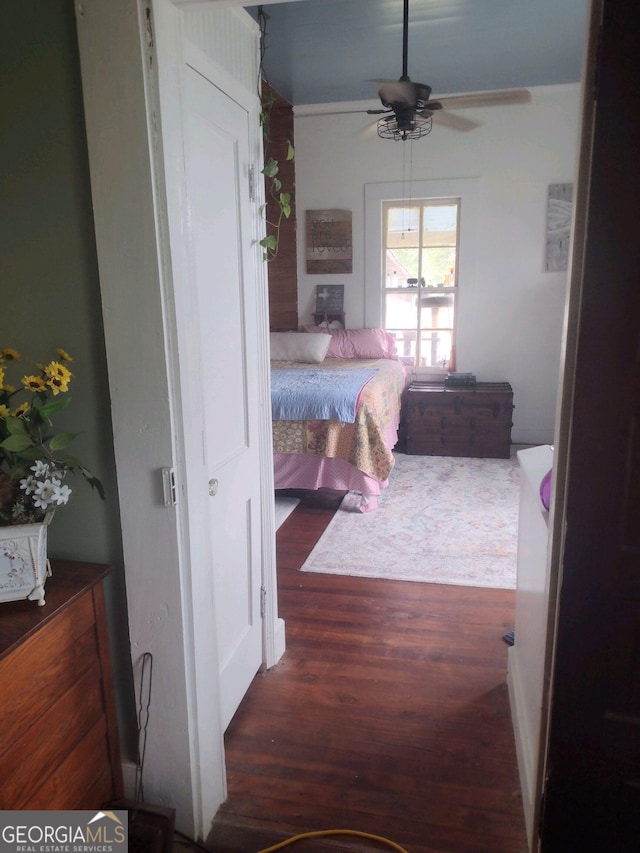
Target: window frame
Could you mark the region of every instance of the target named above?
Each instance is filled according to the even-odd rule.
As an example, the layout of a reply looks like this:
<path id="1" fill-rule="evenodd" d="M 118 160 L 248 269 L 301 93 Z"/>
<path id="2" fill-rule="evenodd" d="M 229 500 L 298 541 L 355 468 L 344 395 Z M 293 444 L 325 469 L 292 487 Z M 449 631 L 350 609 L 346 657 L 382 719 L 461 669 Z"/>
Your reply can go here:
<path id="1" fill-rule="evenodd" d="M 456 300 L 455 329 L 456 365 L 464 364 L 466 356 L 466 339 L 473 337 L 467 330 L 468 317 L 472 316 L 472 305 L 477 296 L 476 269 L 481 250 L 481 178 L 468 178 L 433 180 L 412 180 L 411 185 L 411 197 L 407 198 L 408 184 L 400 181 L 365 184 L 365 246 L 364 289 L 365 327 L 370 328 L 383 327 L 385 290 L 383 283 L 385 264 L 383 202 L 392 202 L 408 204 L 414 200 L 460 201 L 460 218 L 458 224 L 458 238 L 456 276 L 461 285 L 458 290 Z M 442 377 L 447 369 L 406 365 L 408 373 L 415 378 Z"/>
<path id="2" fill-rule="evenodd" d="M 382 202 L 383 225 L 382 229 L 384 266 L 382 272 L 381 287 L 383 291 L 383 303 L 382 324 L 384 328 L 396 332 L 401 330 L 387 322 L 388 294 L 404 294 L 416 299 L 414 314 L 415 321 L 413 329 L 404 330 L 415 333 L 406 340 L 415 340 L 415 350 L 412 361 L 404 361 L 409 356 L 400 356 L 408 367 L 446 374 L 455 360 L 459 277 L 458 270 L 462 198 L 419 198 L 413 197 L 409 200 L 386 200 Z M 416 230 L 417 245 L 409 247 L 417 252 L 417 280 L 415 286 L 404 285 L 388 286 L 386 273 L 388 264 L 387 253 L 395 248 L 389 244 L 389 211 L 415 208 L 418 213 Z M 453 245 L 427 245 L 425 241 L 425 216 L 427 211 L 440 207 L 456 207 L 455 241 Z M 425 284 L 425 254 L 428 250 L 451 248 L 453 256 L 454 284 Z M 445 364 L 422 365 L 426 340 L 425 333 L 432 335 L 439 331 L 450 333 L 450 357 Z M 451 297 L 452 317 L 451 326 L 439 326 L 424 321 L 428 309 L 423 299 L 439 295 Z"/>

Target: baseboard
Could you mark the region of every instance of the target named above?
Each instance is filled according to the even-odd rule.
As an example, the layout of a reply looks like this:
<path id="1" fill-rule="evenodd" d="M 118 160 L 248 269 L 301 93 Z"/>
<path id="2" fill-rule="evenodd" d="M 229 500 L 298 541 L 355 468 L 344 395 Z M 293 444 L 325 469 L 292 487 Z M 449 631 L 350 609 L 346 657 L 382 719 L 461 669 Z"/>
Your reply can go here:
<path id="1" fill-rule="evenodd" d="M 137 780 L 137 764 L 133 760 L 127 759 L 122 759 L 121 763 L 123 780 L 124 797 L 130 800 L 135 799 L 135 795 Z"/>
<path id="2" fill-rule="evenodd" d="M 515 742 L 525 823 L 529 849 L 533 850 L 533 820 L 535 804 L 533 786 L 534 778 L 534 766 L 533 762 L 531 736 L 527 727 L 523 710 L 523 700 L 517 665 L 517 650 L 512 646 L 508 651 L 507 683 L 512 723 Z"/>

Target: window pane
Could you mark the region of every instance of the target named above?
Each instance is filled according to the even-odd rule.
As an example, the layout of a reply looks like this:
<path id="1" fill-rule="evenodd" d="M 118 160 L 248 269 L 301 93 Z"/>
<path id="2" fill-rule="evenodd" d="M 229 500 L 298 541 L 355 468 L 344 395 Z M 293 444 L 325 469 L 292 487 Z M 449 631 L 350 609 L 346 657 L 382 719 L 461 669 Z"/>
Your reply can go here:
<path id="1" fill-rule="evenodd" d="M 388 287 L 405 287 L 409 286 L 409 279 L 416 279 L 416 283 L 418 277 L 420 252 L 418 247 L 412 248 L 404 247 L 400 249 L 388 250 L 386 251 L 385 285 Z"/>
<path id="2" fill-rule="evenodd" d="M 424 207 L 423 218 L 423 246 L 450 246 L 455 247 L 457 238 L 457 205 L 429 205 Z"/>
<path id="3" fill-rule="evenodd" d="M 409 329 L 415 331 L 417 328 L 417 308 L 416 295 L 409 293 L 395 293 L 387 292 L 385 295 L 385 327 L 388 329 Z"/>
<path id="4" fill-rule="evenodd" d="M 432 287 L 455 286 L 455 248 L 443 247 L 432 248 L 424 249 L 422 253 L 422 276 L 424 277 L 426 285 Z"/>
<path id="5" fill-rule="evenodd" d="M 451 331 L 441 330 L 422 330 L 420 338 L 420 366 L 431 367 L 448 368 L 451 354 L 452 338 Z"/>
<path id="6" fill-rule="evenodd" d="M 427 328 L 438 329 L 446 328 L 453 329 L 454 325 L 454 293 L 437 293 L 433 294 L 423 291 L 420 299 L 421 313 L 420 324 L 423 329 Z"/>
<path id="7" fill-rule="evenodd" d="M 404 364 L 415 365 L 417 332 L 414 329 L 410 330 L 406 329 L 396 329 L 387 327 L 387 331 L 393 334 L 396 340 L 396 353 L 398 357 Z"/>
<path id="8" fill-rule="evenodd" d="M 406 246 L 415 247 L 419 245 L 420 233 L 420 209 L 418 205 L 414 207 L 388 207 L 387 212 L 387 248 L 393 248 Z"/>

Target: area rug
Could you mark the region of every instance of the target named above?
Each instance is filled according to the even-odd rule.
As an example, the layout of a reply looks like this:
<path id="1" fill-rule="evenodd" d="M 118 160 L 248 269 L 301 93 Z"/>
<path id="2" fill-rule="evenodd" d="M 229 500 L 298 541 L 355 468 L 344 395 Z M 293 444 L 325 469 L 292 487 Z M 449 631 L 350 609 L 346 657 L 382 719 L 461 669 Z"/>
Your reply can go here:
<path id="1" fill-rule="evenodd" d="M 349 493 L 302 568 L 301 571 L 458 585 L 514 589 L 516 584 L 516 567 L 519 488 L 519 472 L 517 460 L 414 456 L 397 454 L 389 485 L 380 498 L 377 510 L 368 514 L 352 511 L 356 500 Z"/>

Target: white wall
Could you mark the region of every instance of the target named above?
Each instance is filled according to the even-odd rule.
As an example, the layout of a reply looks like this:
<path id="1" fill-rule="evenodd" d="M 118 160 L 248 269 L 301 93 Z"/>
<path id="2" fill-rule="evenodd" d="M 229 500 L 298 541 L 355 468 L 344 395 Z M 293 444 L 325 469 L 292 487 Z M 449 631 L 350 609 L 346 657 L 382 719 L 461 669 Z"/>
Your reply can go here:
<path id="1" fill-rule="evenodd" d="M 465 116 L 481 122 L 481 126 L 465 134 L 435 124 L 431 134 L 410 144 L 379 139 L 374 130 L 366 132 L 376 117 L 359 114 L 321 115 L 311 107 L 295 108 L 296 200 L 298 223 L 298 289 L 300 322 L 310 322 L 317 283 L 344 283 L 347 326 L 357 327 L 365 325 L 365 284 L 364 199 L 366 184 L 404 180 L 409 198 L 411 181 L 477 178 L 480 191 L 480 222 L 474 224 L 479 250 L 471 280 L 460 279 L 457 352 L 457 369 L 474 371 L 479 380 L 508 380 L 514 388 L 514 443 L 553 443 L 561 338 L 566 289 L 566 273 L 544 273 L 547 185 L 575 181 L 580 117 L 580 85 L 533 88 L 530 104 L 463 111 Z M 330 276 L 305 274 L 305 210 L 339 208 L 353 211 L 353 274 Z"/>

